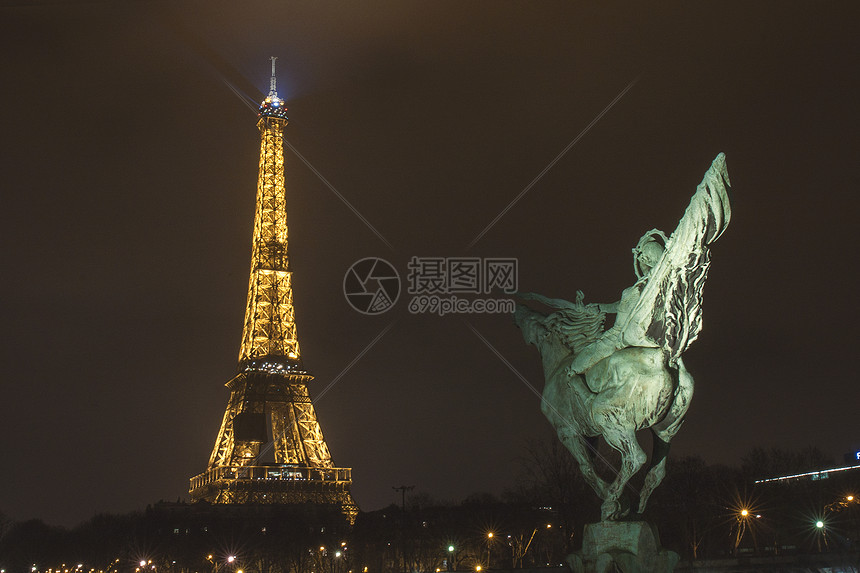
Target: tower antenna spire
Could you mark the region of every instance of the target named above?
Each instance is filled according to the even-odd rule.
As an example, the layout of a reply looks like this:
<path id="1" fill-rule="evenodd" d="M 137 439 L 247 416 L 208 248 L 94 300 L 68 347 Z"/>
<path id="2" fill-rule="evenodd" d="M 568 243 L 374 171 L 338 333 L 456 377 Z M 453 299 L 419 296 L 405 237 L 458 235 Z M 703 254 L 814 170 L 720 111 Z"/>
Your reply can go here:
<path id="1" fill-rule="evenodd" d="M 271 72 L 270 85 L 270 91 L 268 95 L 270 97 L 277 97 L 276 82 L 276 61 L 278 58 L 274 56 L 270 57 L 272 68 Z"/>
<path id="2" fill-rule="evenodd" d="M 286 123 L 287 117 L 286 113 L 287 109 L 285 103 L 277 94 L 276 79 L 276 56 L 270 56 L 271 66 L 270 90 L 267 96 L 261 104 L 258 111 L 260 117 L 275 118 L 283 119 Z"/>

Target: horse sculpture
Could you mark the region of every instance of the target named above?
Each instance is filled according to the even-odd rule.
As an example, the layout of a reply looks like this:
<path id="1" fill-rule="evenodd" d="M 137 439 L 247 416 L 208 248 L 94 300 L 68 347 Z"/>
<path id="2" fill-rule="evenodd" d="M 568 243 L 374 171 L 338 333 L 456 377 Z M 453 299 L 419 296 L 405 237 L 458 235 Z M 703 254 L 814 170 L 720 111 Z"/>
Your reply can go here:
<path id="1" fill-rule="evenodd" d="M 632 509 L 641 514 L 649 498 L 664 476 L 669 444 L 681 426 L 693 394 L 693 380 L 680 357 L 701 331 L 701 294 L 710 263 L 708 246 L 718 239 L 730 221 L 729 182 L 723 153 L 718 156 L 704 177 L 674 233 L 668 238 L 656 229 L 645 234 L 633 250 L 637 283 L 624 291 L 619 302 L 608 304 L 584 304 L 584 295 L 578 291 L 575 303 L 528 293 L 519 296 L 559 309 L 547 315 L 517 304 L 515 320 L 528 344 L 534 344 L 541 354 L 545 378 L 541 408 L 567 449 L 573 454 L 586 481 L 603 501 L 601 515 L 603 522 L 623 519 Z M 654 447 L 638 502 L 622 508 L 621 495 L 630 478 L 645 464 L 646 456 L 636 438 L 637 430 L 651 429 Z M 621 466 L 611 484 L 598 475 L 589 448 L 599 435 L 621 455 Z M 603 331 L 606 314 L 617 314 L 613 327 Z"/>

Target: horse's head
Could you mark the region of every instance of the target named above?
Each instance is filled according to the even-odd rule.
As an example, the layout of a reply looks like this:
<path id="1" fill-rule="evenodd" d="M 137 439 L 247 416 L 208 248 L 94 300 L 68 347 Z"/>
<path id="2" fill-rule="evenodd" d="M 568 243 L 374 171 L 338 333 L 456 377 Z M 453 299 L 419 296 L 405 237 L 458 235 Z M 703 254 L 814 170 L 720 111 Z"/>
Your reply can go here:
<path id="1" fill-rule="evenodd" d="M 547 317 L 543 314 L 533 310 L 526 306 L 521 304 L 517 304 L 514 313 L 514 321 L 521 330 L 526 343 L 535 345 L 541 350 L 541 344 L 547 337 L 549 333 L 545 323 Z"/>
<path id="2" fill-rule="evenodd" d="M 562 315 L 558 312 L 546 315 L 521 304 L 517 304 L 514 314 L 514 321 L 521 330 L 526 343 L 536 346 L 542 358 L 546 375 L 554 372 L 560 362 L 570 357 L 573 352 L 559 326 L 560 319 Z"/>

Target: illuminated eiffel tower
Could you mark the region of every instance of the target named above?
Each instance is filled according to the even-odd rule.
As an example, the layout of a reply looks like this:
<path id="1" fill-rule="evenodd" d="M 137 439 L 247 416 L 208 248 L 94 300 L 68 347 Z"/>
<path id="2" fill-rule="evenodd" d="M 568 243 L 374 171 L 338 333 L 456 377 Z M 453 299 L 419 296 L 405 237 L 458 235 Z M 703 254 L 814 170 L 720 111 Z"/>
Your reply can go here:
<path id="1" fill-rule="evenodd" d="M 302 366 L 294 316 L 289 259 L 283 152 L 283 131 L 288 122 L 285 105 L 276 92 L 275 60 L 273 56 L 270 92 L 260 106 L 257 126 L 262 134 L 254 225 L 250 280 L 237 375 L 226 384 L 231 394 L 206 472 L 190 479 L 191 500 L 222 504 L 284 504 L 313 503 L 338 505 L 352 522 L 359 511 L 351 496 L 351 468 L 335 468 L 308 393 L 308 384 L 314 379 Z M 275 461 L 263 461 L 267 456 Z"/>

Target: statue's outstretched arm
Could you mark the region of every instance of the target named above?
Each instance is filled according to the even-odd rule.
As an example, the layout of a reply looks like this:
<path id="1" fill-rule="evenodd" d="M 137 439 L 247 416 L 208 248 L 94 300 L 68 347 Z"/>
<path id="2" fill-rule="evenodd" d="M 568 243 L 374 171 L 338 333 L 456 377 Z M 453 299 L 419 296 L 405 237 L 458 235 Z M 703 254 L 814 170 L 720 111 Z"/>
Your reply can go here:
<path id="1" fill-rule="evenodd" d="M 517 292 L 516 296 L 525 300 L 534 300 L 552 308 L 563 309 L 582 309 L 582 304 L 580 300 L 576 303 L 561 299 L 552 299 L 542 295 L 528 292 L 527 293 Z"/>
<path id="2" fill-rule="evenodd" d="M 620 301 L 612 303 L 597 303 L 596 305 L 599 311 L 608 314 L 616 314 L 620 305 Z"/>
<path id="3" fill-rule="evenodd" d="M 572 302 L 562 299 L 557 299 L 551 298 L 535 293 L 525 293 L 519 292 L 515 295 L 525 300 L 534 300 L 552 308 L 561 309 L 571 309 L 581 311 L 587 307 L 592 309 L 596 309 L 600 312 L 608 314 L 613 314 L 617 313 L 621 301 L 617 301 L 612 303 L 591 303 L 587 305 L 583 305 L 584 296 L 582 291 L 577 291 L 576 302 Z"/>

